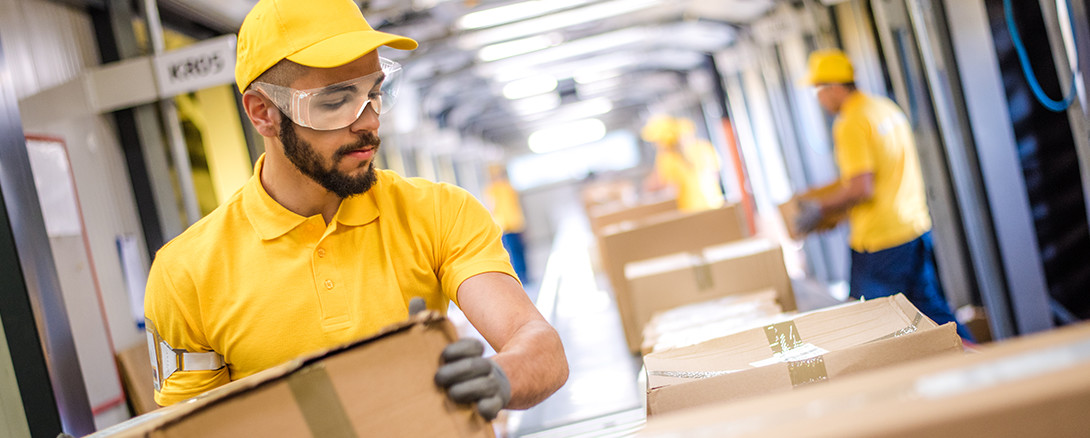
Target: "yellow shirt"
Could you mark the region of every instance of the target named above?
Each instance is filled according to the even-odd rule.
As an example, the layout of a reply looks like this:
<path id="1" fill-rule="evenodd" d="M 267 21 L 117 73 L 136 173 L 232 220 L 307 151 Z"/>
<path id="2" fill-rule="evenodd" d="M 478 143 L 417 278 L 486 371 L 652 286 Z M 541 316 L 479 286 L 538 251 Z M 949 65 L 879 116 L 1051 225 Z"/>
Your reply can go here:
<path id="1" fill-rule="evenodd" d="M 519 200 L 517 191 L 505 180 L 501 180 L 493 183 L 487 187 L 485 194 L 491 204 L 493 217 L 504 233 L 517 233 L 523 231 L 525 226 L 525 221 L 522 209 Z"/>
<path id="2" fill-rule="evenodd" d="M 834 125 L 834 137 L 837 163 L 840 169 L 841 179 L 845 181 L 863 173 L 874 173 L 874 192 L 871 200 L 856 206 L 850 211 L 850 246 L 858 252 L 872 252 L 890 248 L 910 241 L 930 230 L 931 225 L 921 170 L 910 124 L 901 109 L 888 99 L 869 96 L 861 92 L 854 92 L 844 103 Z"/>
<path id="3" fill-rule="evenodd" d="M 726 202 L 720 184 L 720 175 L 721 163 L 718 155 L 711 143 L 702 139 L 696 139 L 686 143 L 683 149 L 685 158 L 693 165 L 693 169 L 697 176 L 700 191 L 704 197 L 708 209 L 721 207 Z"/>
<path id="4" fill-rule="evenodd" d="M 702 190 L 698 173 L 676 150 L 668 150 L 660 148 L 656 154 L 655 171 L 664 182 L 674 187 L 677 191 L 678 205 L 679 210 L 687 212 L 708 210 L 716 206 L 709 204 L 708 198 Z"/>
<path id="5" fill-rule="evenodd" d="M 214 371 L 178 371 L 164 381 L 154 397 L 161 405 L 169 405 L 306 354 L 363 338 L 390 324 L 407 318 L 407 303 L 413 296 L 424 296 L 430 309 L 445 311 L 449 299 L 457 304 L 457 290 L 465 279 L 484 272 L 503 272 L 516 278 L 500 240 L 500 232 L 481 203 L 459 187 L 400 176 L 391 171 L 377 170 L 377 182 L 370 191 L 344 200 L 328 227 L 321 216 L 303 217 L 284 208 L 268 195 L 259 180 L 264 157 L 256 165 L 254 175 L 232 198 L 159 250 L 149 275 L 145 299 L 145 314 L 170 346 L 192 352 L 215 351 L 224 357 L 227 367 Z"/>

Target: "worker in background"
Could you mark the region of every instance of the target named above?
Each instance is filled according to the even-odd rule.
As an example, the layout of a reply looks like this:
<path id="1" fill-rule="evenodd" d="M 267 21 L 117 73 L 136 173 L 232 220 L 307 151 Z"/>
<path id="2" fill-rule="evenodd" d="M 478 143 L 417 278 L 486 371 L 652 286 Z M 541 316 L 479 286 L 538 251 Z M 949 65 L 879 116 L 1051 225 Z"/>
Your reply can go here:
<path id="1" fill-rule="evenodd" d="M 566 381 L 568 367 L 557 332 L 542 318 L 516 278 L 500 240 L 501 231 L 482 204 L 460 187 L 403 177 L 388 170 L 374 169 L 381 115 L 392 107 L 400 66 L 379 56 L 379 45 L 408 51 L 417 47 L 415 40 L 372 30 L 353 0 L 260 0 L 245 18 L 238 34 L 236 77 L 246 115 L 263 138 L 266 151 L 256 162 L 253 177 L 233 197 L 158 251 L 149 275 L 145 304 L 148 331 L 158 346 L 182 354 L 186 361 L 157 369 L 155 400 L 166 406 L 301 356 L 363 338 L 424 308 L 444 313 L 452 300 L 498 353 L 483 359 L 481 342 L 461 340 L 445 348 L 435 380 L 456 403 L 473 403 L 485 418 L 493 418 L 501 408 L 525 409 L 542 401 Z"/>
<path id="2" fill-rule="evenodd" d="M 488 166 L 490 182 L 485 191 L 485 196 L 491 210 L 493 218 L 502 231 L 502 244 L 509 254 L 511 263 L 519 279 L 524 283 L 529 281 L 526 270 L 525 257 L 522 234 L 525 228 L 525 220 L 518 193 L 510 184 L 505 169 L 501 165 L 493 163 Z"/>
<path id="3" fill-rule="evenodd" d="M 698 180 L 700 191 L 705 197 L 708 208 L 719 208 L 725 203 L 721 175 L 721 160 L 713 145 L 707 140 L 696 136 L 695 126 L 691 120 L 679 117 L 676 121 L 679 130 L 682 153 L 688 162 L 693 164 Z"/>
<path id="4" fill-rule="evenodd" d="M 704 164 L 700 162 L 706 159 L 707 152 L 700 150 L 700 145 L 694 145 L 691 151 L 686 151 L 682 141 L 684 130 L 683 123 L 672 117 L 660 115 L 651 118 L 642 129 L 640 137 L 656 146 L 656 152 L 654 170 L 645 182 L 645 188 L 650 191 L 660 190 L 666 187 L 672 187 L 676 192 L 679 210 L 689 212 L 706 210 L 722 206 L 723 198 L 721 194 L 717 197 L 708 195 L 702 184 L 701 174 Z M 711 155 L 716 154 L 712 148 Z"/>
<path id="5" fill-rule="evenodd" d="M 812 232 L 824 218 L 835 217 L 846 212 L 850 227 L 851 266 L 849 295 L 858 299 L 868 299 L 902 293 L 925 314 L 939 324 L 956 321 L 945 298 L 938 278 L 932 250 L 931 224 L 920 165 L 910 124 L 901 109 L 889 99 L 866 94 L 856 88 L 852 63 L 843 52 L 836 50 L 814 52 L 809 59 L 808 85 L 815 87 L 817 99 L 824 110 L 836 116 L 833 128 L 835 155 L 840 174 L 839 188 L 823 197 L 800 202 L 796 225 L 801 232 Z M 958 332 L 965 339 L 973 341 L 967 328 L 958 323 Z"/>

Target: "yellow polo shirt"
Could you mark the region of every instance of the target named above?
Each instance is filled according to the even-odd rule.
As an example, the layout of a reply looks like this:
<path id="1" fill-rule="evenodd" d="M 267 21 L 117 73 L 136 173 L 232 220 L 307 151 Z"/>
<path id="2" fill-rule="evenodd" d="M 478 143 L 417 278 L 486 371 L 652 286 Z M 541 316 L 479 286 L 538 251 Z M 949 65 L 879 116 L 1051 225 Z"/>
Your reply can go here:
<path id="1" fill-rule="evenodd" d="M 501 180 L 493 183 L 488 186 L 485 191 L 485 196 L 490 202 L 493 217 L 504 233 L 515 233 L 522 232 L 525 227 L 525 220 L 518 196 L 518 193 L 507 180 Z"/>
<path id="2" fill-rule="evenodd" d="M 931 229 L 931 223 L 919 161 L 910 124 L 901 109 L 888 99 L 869 96 L 857 90 L 845 101 L 833 127 L 836 157 L 842 180 L 846 181 L 860 174 L 874 173 L 874 192 L 871 200 L 856 206 L 849 212 L 850 228 L 850 247 L 859 252 L 872 252 L 894 247 L 911 241 Z"/>
<path id="3" fill-rule="evenodd" d="M 159 404 L 169 405 L 300 356 L 363 338 L 390 324 L 407 318 L 407 303 L 413 296 L 425 297 L 429 309 L 445 311 L 449 299 L 457 304 L 457 290 L 464 280 L 483 272 L 502 272 L 516 278 L 500 240 L 501 232 L 483 205 L 462 188 L 415 178 L 404 178 L 391 171 L 377 170 L 377 182 L 368 192 L 344 200 L 328 226 L 320 215 L 303 217 L 284 208 L 267 194 L 260 182 L 263 157 L 256 163 L 254 175 L 233 197 L 159 250 L 150 271 L 145 298 L 145 313 L 165 341 L 175 348 L 195 352 L 215 351 L 224 357 L 227 366 L 216 371 L 178 371 L 164 381 L 154 397 Z"/>
<path id="4" fill-rule="evenodd" d="M 679 210 L 687 212 L 707 210 L 716 207 L 709 203 L 708 199 L 702 190 L 699 176 L 694 167 L 687 162 L 680 153 L 675 150 L 670 150 L 659 148 L 656 155 L 655 164 L 655 171 L 664 182 L 674 187 L 677 191 L 678 205 Z"/>

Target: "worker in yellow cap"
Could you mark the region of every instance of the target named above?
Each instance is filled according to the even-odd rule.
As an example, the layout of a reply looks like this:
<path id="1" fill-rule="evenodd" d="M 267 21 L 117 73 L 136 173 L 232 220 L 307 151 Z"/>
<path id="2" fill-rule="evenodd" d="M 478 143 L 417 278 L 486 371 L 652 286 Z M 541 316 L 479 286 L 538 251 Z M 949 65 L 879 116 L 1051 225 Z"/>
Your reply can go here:
<path id="1" fill-rule="evenodd" d="M 525 220 L 518 193 L 509 182 L 506 171 L 502 165 L 494 163 L 488 166 L 490 182 L 485 191 L 485 198 L 494 219 L 499 226 L 503 233 L 501 240 L 510 257 L 511 263 L 519 279 L 524 282 L 528 281 L 525 260 L 525 253 L 522 236 L 525 226 Z"/>
<path id="2" fill-rule="evenodd" d="M 683 144 L 684 122 L 673 117 L 661 115 L 650 118 L 641 131 L 641 138 L 656 145 L 656 152 L 654 170 L 645 182 L 645 188 L 652 191 L 670 187 L 676 191 L 679 210 L 689 212 L 706 210 L 721 206 L 723 202 L 722 197 L 708 196 L 701 183 L 701 161 L 706 160 L 706 150 L 699 151 L 693 150 L 687 154 Z M 714 150 L 710 151 L 714 157 Z"/>
<path id="3" fill-rule="evenodd" d="M 832 194 L 799 203 L 800 211 L 796 224 L 801 232 L 812 232 L 824 219 L 842 216 L 846 211 L 850 227 L 851 267 L 849 291 L 852 297 L 867 299 L 903 293 L 925 314 L 939 324 L 956 321 L 944 296 L 935 266 L 930 232 L 931 224 L 922 175 L 911 126 L 903 111 L 889 99 L 869 95 L 856 88 L 852 62 L 840 50 L 823 50 L 810 55 L 807 83 L 815 89 L 818 102 L 825 111 L 836 116 L 833 128 L 835 155 L 840 172 L 840 183 Z M 958 332 L 964 339 L 973 340 L 967 329 L 959 323 Z"/>
<path id="4" fill-rule="evenodd" d="M 145 298 L 145 313 L 153 357 L 161 357 L 156 369 L 155 400 L 162 405 L 172 404 L 295 358 L 362 338 L 425 308 L 444 313 L 452 300 L 498 353 L 485 359 L 480 341 L 463 339 L 445 348 L 434 380 L 456 403 L 471 403 L 489 420 L 503 408 L 524 409 L 542 401 L 566 381 L 568 365 L 557 332 L 542 318 L 518 281 L 500 241 L 501 231 L 481 203 L 460 187 L 408 178 L 375 167 L 380 118 L 394 103 L 401 66 L 379 55 L 380 45 L 407 51 L 417 47 L 415 40 L 373 30 L 353 0 L 260 0 L 244 19 L 238 34 L 236 81 L 248 119 L 263 137 L 266 151 L 256 162 L 253 176 L 233 197 L 159 250 L 150 271 Z"/>

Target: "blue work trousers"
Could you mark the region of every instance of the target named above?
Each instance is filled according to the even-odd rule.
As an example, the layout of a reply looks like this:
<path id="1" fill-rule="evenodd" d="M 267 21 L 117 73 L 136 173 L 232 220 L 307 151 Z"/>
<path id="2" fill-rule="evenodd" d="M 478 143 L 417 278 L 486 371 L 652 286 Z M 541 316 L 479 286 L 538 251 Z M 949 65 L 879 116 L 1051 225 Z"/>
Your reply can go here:
<path id="1" fill-rule="evenodd" d="M 891 248 L 874 252 L 858 252 L 852 249 L 850 280 L 850 296 L 854 298 L 873 299 L 903 293 L 909 301 L 923 313 L 940 325 L 956 320 L 944 295 L 936 270 L 933 253 L 933 246 L 930 231 L 917 238 L 904 244 Z M 959 323 L 957 327 L 958 334 L 964 339 L 973 342 L 973 337 L 966 327 Z"/>
<path id="2" fill-rule="evenodd" d="M 501 238 L 502 244 L 507 251 L 513 268 L 518 276 L 520 281 L 525 283 L 529 281 L 526 270 L 525 257 L 525 252 L 521 233 L 504 233 Z"/>

